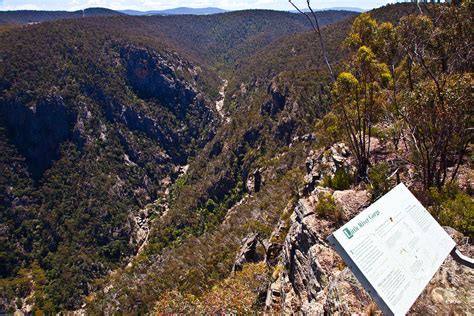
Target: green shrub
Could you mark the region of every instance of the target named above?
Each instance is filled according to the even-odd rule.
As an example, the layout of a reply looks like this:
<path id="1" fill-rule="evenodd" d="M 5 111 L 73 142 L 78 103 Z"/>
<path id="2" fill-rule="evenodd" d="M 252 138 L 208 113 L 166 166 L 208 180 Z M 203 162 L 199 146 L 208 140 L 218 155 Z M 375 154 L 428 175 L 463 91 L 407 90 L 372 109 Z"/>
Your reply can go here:
<path id="1" fill-rule="evenodd" d="M 430 189 L 429 194 L 434 203 L 430 209 L 432 213 L 437 219 L 441 225 L 449 226 L 472 238 L 474 237 L 474 202 L 472 196 L 469 195 L 461 191 L 455 183 L 451 183 L 442 188 L 444 190 L 439 190 L 435 188 Z"/>
<path id="2" fill-rule="evenodd" d="M 337 207 L 334 199 L 330 193 L 321 193 L 318 195 L 319 201 L 315 208 L 315 212 L 320 216 L 327 219 L 337 222 L 341 221 L 343 213 L 341 208 Z"/>
<path id="3" fill-rule="evenodd" d="M 474 236 L 474 203 L 472 197 L 468 196 L 468 194 L 460 193 L 456 195 L 455 199 L 447 201 L 441 205 L 441 209 L 438 215 L 439 222 L 444 225 L 450 226 L 461 232 L 466 235 L 472 237 Z"/>
<path id="4" fill-rule="evenodd" d="M 327 176 L 323 179 L 322 184 L 322 186 L 331 188 L 335 190 L 345 190 L 349 189 L 354 182 L 354 176 L 344 168 L 338 168 L 335 173 L 334 176 Z"/>
<path id="5" fill-rule="evenodd" d="M 369 171 L 370 190 L 374 199 L 378 198 L 389 191 L 395 184 L 395 181 L 392 179 L 388 179 L 389 175 L 389 167 L 386 162 L 382 162 L 371 167 Z"/>

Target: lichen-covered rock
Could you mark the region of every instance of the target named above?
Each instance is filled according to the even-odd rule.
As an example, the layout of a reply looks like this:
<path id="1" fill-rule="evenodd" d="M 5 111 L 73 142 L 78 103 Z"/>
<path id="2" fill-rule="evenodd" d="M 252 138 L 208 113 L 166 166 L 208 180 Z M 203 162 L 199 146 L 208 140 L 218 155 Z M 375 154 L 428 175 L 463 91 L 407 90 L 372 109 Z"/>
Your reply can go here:
<path id="1" fill-rule="evenodd" d="M 409 313 L 421 315 L 474 315 L 474 270 L 455 261 L 452 256 L 448 256 L 440 268 L 412 307 Z M 457 244 L 457 248 L 465 255 L 470 256 L 474 253 L 474 248 L 471 243 L 466 243 L 463 234 L 450 227 L 443 227 L 446 231 Z"/>
<path id="2" fill-rule="evenodd" d="M 370 195 L 368 191 L 364 190 L 358 190 L 350 189 L 352 190 L 336 191 L 333 193 L 333 197 L 337 206 L 343 211 L 343 218 L 346 222 L 351 219 L 363 208 L 369 205 L 370 201 Z"/>

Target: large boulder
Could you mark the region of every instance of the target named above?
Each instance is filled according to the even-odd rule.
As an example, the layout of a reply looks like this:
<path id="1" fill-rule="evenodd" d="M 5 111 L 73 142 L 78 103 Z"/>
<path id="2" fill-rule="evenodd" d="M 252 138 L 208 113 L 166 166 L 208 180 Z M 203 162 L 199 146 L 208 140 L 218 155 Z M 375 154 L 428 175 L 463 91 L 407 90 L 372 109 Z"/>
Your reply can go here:
<path id="1" fill-rule="evenodd" d="M 257 262 L 261 260 L 261 256 L 257 253 L 257 246 L 259 242 L 259 233 L 252 233 L 246 236 L 242 241 L 242 245 L 239 252 L 237 253 L 235 261 L 232 270 L 233 272 L 237 271 L 241 271 L 244 264 L 246 263 Z"/>

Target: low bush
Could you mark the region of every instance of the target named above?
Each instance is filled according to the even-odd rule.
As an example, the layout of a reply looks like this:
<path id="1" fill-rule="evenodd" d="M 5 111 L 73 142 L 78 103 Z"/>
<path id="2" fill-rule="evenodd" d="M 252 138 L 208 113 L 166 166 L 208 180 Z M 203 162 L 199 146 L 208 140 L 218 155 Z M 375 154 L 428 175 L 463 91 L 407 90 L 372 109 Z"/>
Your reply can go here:
<path id="1" fill-rule="evenodd" d="M 326 219 L 331 220 L 337 222 L 341 221 L 343 213 L 341 209 L 337 206 L 334 199 L 330 193 L 321 193 L 318 195 L 319 201 L 315 208 L 315 212 L 320 216 Z"/>
<path id="2" fill-rule="evenodd" d="M 348 171 L 344 168 L 338 168 L 335 173 L 334 176 L 327 176 L 323 179 L 322 184 L 322 186 L 331 188 L 335 190 L 345 190 L 349 189 L 354 182 L 354 176 Z"/>
<path id="3" fill-rule="evenodd" d="M 369 189 L 372 194 L 374 201 L 386 193 L 395 185 L 395 181 L 392 179 L 388 179 L 389 175 L 389 166 L 386 162 L 382 162 L 373 166 L 369 170 L 369 176 L 370 184 Z"/>
<path id="4" fill-rule="evenodd" d="M 434 188 L 430 189 L 429 194 L 433 201 L 433 204 L 430 208 L 431 213 L 435 216 L 441 225 L 445 226 L 449 226 L 472 238 L 474 237 L 474 204 L 473 197 L 461 191 L 455 183 L 450 183 L 441 190 Z"/>

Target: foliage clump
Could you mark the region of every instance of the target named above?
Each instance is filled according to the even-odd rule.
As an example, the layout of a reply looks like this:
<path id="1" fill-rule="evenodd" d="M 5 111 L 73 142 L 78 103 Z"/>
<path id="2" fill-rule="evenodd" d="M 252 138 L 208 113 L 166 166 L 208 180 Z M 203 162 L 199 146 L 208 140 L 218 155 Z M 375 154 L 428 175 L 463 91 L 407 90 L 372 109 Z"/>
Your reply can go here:
<path id="1" fill-rule="evenodd" d="M 318 194 L 318 202 L 315 208 L 315 212 L 321 217 L 335 222 L 339 222 L 342 220 L 343 212 L 341 208 L 337 206 L 333 197 L 331 193 L 322 192 Z"/>
<path id="2" fill-rule="evenodd" d="M 355 178 L 352 173 L 345 168 L 338 168 L 334 174 L 335 175 L 328 175 L 324 177 L 322 181 L 321 186 L 330 188 L 336 190 L 345 190 L 349 189 L 354 182 Z"/>
<path id="3" fill-rule="evenodd" d="M 371 167 L 369 171 L 369 176 L 370 182 L 369 187 L 372 194 L 373 199 L 377 199 L 392 189 L 395 183 L 394 179 L 389 179 L 390 176 L 389 171 L 389 166 L 387 162 L 382 162 Z"/>
<path id="4" fill-rule="evenodd" d="M 430 208 L 430 210 L 440 223 L 442 225 L 451 227 L 472 238 L 474 237 L 474 201 L 473 196 L 465 193 L 461 191 L 456 183 L 449 183 L 441 189 L 434 187 L 430 188 L 429 195 L 433 201 L 433 204 Z"/>

